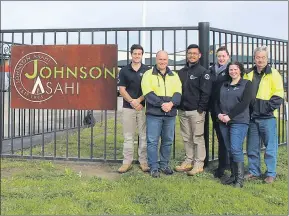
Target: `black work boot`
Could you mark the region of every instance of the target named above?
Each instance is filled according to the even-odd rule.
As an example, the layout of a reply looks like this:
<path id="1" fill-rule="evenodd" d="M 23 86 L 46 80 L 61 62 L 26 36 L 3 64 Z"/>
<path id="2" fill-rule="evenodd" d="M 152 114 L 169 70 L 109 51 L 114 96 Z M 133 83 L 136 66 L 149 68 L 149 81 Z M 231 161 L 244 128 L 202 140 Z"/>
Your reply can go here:
<path id="1" fill-rule="evenodd" d="M 215 170 L 214 171 L 214 177 L 216 178 L 220 178 L 224 176 L 225 168 L 219 167 Z"/>
<path id="2" fill-rule="evenodd" d="M 234 185 L 234 187 L 238 188 L 242 188 L 243 187 L 244 177 L 244 162 L 236 162 L 235 165 L 236 163 L 236 167 L 235 180 L 236 178 Z"/>
<path id="3" fill-rule="evenodd" d="M 235 176 L 236 168 L 235 161 L 234 163 L 232 158 L 230 158 L 230 166 L 231 174 L 229 178 L 225 179 L 222 180 L 222 184 L 228 185 L 236 183 L 235 182 Z"/>

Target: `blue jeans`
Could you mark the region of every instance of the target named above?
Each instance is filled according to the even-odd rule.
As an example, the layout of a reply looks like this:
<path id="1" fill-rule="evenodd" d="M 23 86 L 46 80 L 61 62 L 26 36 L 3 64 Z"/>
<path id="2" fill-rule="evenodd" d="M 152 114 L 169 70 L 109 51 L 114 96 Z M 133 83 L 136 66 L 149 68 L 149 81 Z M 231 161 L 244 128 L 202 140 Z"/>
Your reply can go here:
<path id="1" fill-rule="evenodd" d="M 267 168 L 265 175 L 267 176 L 276 177 L 277 156 L 278 148 L 278 141 L 276 123 L 276 118 L 272 118 L 268 119 L 256 119 L 250 122 L 248 135 L 247 150 L 249 166 L 249 172 L 255 176 L 260 176 L 261 174 L 260 156 L 261 146 L 260 137 L 263 142 L 266 148 L 264 156 L 265 163 Z"/>
<path id="2" fill-rule="evenodd" d="M 249 125 L 245 124 L 230 124 L 226 125 L 222 123 L 220 123 L 220 130 L 224 139 L 224 142 L 231 158 L 232 158 L 234 162 L 244 162 L 243 143 L 247 133 Z"/>
<path id="3" fill-rule="evenodd" d="M 147 146 L 147 150 L 148 164 L 151 171 L 156 170 L 167 167 L 169 162 L 171 151 L 171 146 L 173 142 L 175 129 L 175 117 L 161 116 L 146 115 Z M 161 135 L 160 158 L 160 164 L 158 164 L 158 143 Z"/>

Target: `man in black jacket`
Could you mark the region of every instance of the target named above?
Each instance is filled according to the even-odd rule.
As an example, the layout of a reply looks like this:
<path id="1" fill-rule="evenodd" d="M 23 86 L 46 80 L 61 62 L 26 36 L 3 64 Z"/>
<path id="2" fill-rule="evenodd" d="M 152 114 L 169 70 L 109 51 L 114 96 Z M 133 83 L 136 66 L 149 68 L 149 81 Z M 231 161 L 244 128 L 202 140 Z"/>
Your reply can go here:
<path id="1" fill-rule="evenodd" d="M 178 113 L 179 115 L 181 132 L 186 153 L 186 159 L 180 166 L 176 166 L 175 171 L 188 171 L 187 175 L 194 175 L 203 171 L 204 162 L 206 154 L 204 135 L 204 128 L 205 114 L 208 107 L 208 104 L 211 92 L 211 86 L 212 84 L 209 70 L 200 65 L 199 60 L 201 57 L 201 52 L 197 44 L 190 44 L 187 49 L 187 63 L 185 67 L 179 71 L 179 76 L 182 83 L 182 98 Z"/>

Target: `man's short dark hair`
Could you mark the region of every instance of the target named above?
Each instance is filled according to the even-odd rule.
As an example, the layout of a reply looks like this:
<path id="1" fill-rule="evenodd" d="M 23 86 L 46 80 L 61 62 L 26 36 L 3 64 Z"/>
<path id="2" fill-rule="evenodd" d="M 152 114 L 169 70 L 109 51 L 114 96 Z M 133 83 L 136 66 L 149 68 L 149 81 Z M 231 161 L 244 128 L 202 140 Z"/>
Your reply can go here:
<path id="1" fill-rule="evenodd" d="M 227 46 L 222 46 L 218 48 L 216 52 L 217 53 L 220 51 L 224 51 L 229 55 L 230 55 L 226 47 Z"/>
<path id="2" fill-rule="evenodd" d="M 201 51 L 198 45 L 196 44 L 192 44 L 188 46 L 186 51 L 188 52 L 189 49 L 195 48 L 199 50 L 199 53 L 201 53 Z"/>
<path id="3" fill-rule="evenodd" d="M 133 51 L 133 50 L 138 49 L 142 50 L 142 55 L 144 52 L 144 50 L 142 46 L 138 44 L 133 44 L 130 49 L 130 52 L 132 55 Z"/>

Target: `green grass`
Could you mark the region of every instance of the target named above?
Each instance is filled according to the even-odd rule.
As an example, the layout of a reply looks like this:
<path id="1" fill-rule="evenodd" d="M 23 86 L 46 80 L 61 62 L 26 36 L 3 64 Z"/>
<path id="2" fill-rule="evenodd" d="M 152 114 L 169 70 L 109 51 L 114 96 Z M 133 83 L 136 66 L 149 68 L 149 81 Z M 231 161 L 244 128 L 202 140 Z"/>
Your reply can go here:
<path id="1" fill-rule="evenodd" d="M 279 148 L 278 169 L 278 180 L 271 185 L 264 184 L 261 180 L 246 182 L 243 189 L 238 189 L 223 185 L 207 170 L 203 173 L 193 177 L 189 177 L 182 173 L 176 173 L 170 177 L 162 175 L 160 179 L 153 179 L 147 174 L 142 173 L 136 164 L 130 172 L 120 175 L 115 173 L 119 178 L 112 180 L 95 176 L 81 174 L 72 169 L 73 165 L 44 161 L 2 159 L 1 199 L 1 209 L 3 215 L 44 215 L 55 214 L 78 215 L 82 214 L 89 215 L 111 215 L 172 214 L 179 215 L 192 214 L 197 215 L 204 214 L 227 215 L 287 215 L 288 211 L 288 173 L 287 146 Z M 108 170 L 114 171 L 118 168 L 118 164 L 105 164 Z M 91 165 L 92 171 L 101 165 L 95 163 Z M 170 165 L 175 165 L 177 161 L 172 161 Z"/>
<path id="2" fill-rule="evenodd" d="M 2 214 L 7 215 L 39 214 L 92 215 L 117 215 L 166 214 L 173 214 L 177 215 L 192 214 L 196 215 L 203 214 L 236 215 L 284 215 L 288 213 L 288 169 L 287 146 L 279 147 L 278 169 L 277 167 L 278 176 L 277 181 L 271 185 L 266 185 L 260 180 L 245 183 L 244 189 L 237 189 L 220 184 L 219 180 L 214 179 L 210 167 L 203 173 L 193 177 L 189 177 L 182 173 L 176 173 L 172 176 L 166 176 L 162 175 L 160 179 L 153 179 L 147 174 L 142 173 L 136 164 L 130 172 L 120 175 L 115 172 L 120 164 L 102 164 L 94 163 L 90 164 L 90 171 L 81 173 L 74 168 L 78 163 L 73 164 L 31 160 L 2 159 L 1 164 L 2 177 L 1 182 L 1 206 Z M 122 144 L 123 140 L 121 122 L 117 123 L 116 150 L 116 155 L 114 155 L 114 127 L 115 123 L 113 119 L 109 119 L 107 126 L 107 140 L 106 153 L 107 159 L 122 159 Z M 93 129 L 93 158 L 104 158 L 104 125 L 98 124 Z M 89 158 L 91 145 L 91 128 L 86 128 L 80 132 L 80 140 L 81 158 Z M 184 159 L 184 151 L 178 121 L 176 127 L 176 158 L 170 162 L 172 167 Z M 78 148 L 77 141 L 77 133 L 69 135 L 68 144 L 68 157 L 76 157 Z M 56 141 L 56 156 L 66 157 L 66 134 Z M 116 179 L 102 178 L 98 169 L 102 165 L 106 167 L 106 173 L 115 175 Z M 44 155 L 49 156 L 54 155 L 54 142 L 45 145 Z M 41 146 L 37 146 L 32 149 L 33 155 L 42 155 Z M 24 150 L 24 155 L 30 155 L 30 149 Z M 215 145 L 215 155 L 217 155 L 217 145 Z M 265 170 L 264 162 L 261 170 Z M 135 148 L 135 160 L 137 152 Z"/>

